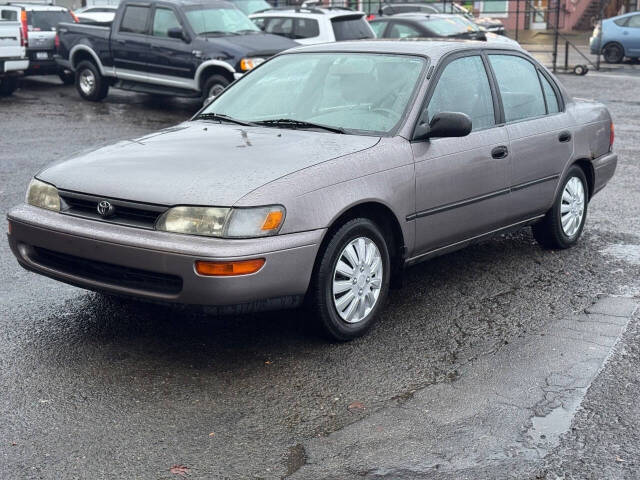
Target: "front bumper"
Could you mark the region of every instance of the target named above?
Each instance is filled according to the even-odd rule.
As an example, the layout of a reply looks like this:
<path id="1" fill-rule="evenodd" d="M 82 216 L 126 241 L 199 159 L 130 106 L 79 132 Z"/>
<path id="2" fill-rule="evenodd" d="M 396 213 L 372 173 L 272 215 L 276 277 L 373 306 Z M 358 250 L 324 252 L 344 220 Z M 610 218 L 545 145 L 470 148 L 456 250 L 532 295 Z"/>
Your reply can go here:
<path id="1" fill-rule="evenodd" d="M 27 205 L 21 205 L 11 210 L 8 215 L 10 226 L 8 238 L 12 250 L 18 261 L 24 268 L 79 287 L 161 301 L 223 307 L 221 312 L 251 311 L 297 305 L 308 287 L 317 251 L 325 230 L 320 230 L 256 239 L 229 240 L 167 233 L 128 227 L 84 219 Z M 194 266 L 196 260 L 236 260 L 263 257 L 266 262 L 260 271 L 250 275 L 227 277 L 207 277 L 197 274 Z"/>

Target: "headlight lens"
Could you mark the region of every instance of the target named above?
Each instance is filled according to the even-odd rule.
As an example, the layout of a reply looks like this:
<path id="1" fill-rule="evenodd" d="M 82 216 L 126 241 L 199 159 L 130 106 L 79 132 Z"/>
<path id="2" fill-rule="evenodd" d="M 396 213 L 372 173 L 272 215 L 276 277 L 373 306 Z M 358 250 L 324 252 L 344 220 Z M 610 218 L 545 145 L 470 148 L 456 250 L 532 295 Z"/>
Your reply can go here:
<path id="1" fill-rule="evenodd" d="M 250 58 L 245 58 L 241 59 L 240 64 L 240 69 L 243 71 L 248 71 L 256 67 L 262 63 L 263 63 L 265 59 L 264 58 L 256 57 L 248 57 Z"/>
<path id="2" fill-rule="evenodd" d="M 57 189 L 52 185 L 33 178 L 28 187 L 26 197 L 26 202 L 30 205 L 55 211 L 60 211 L 60 198 Z"/>
<path id="3" fill-rule="evenodd" d="M 165 212 L 158 220 L 155 229 L 170 232 L 217 237 L 245 238 L 267 236 L 277 234 L 283 224 L 285 213 L 284 207 L 278 205 L 270 206 L 245 208 L 197 207 L 181 206 L 172 208 Z"/>

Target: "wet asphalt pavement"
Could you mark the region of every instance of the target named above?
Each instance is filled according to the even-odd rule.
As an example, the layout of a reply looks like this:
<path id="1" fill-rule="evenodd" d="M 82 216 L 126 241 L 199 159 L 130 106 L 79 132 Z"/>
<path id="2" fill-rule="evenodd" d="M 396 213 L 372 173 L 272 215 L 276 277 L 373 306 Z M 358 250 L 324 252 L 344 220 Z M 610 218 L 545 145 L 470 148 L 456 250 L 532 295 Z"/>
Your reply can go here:
<path id="1" fill-rule="evenodd" d="M 640 477 L 640 322 L 635 307 L 640 300 L 640 101 L 640 76 L 590 74 L 585 77 L 560 77 L 573 95 L 599 99 L 608 105 L 614 116 L 620 165 L 612 183 L 592 201 L 583 240 L 568 252 L 541 251 L 528 230 L 503 236 L 409 269 L 403 290 L 393 290 L 382 320 L 367 337 L 345 344 L 329 344 L 314 334 L 305 311 L 278 312 L 240 317 L 213 318 L 197 310 L 128 302 L 80 290 L 20 269 L 3 239 L 0 250 L 0 479 L 155 479 L 281 478 L 288 475 L 294 478 L 636 478 Z M 72 87 L 61 87 L 56 79 L 27 79 L 12 98 L 0 98 L 0 215 L 22 200 L 30 177 L 49 162 L 97 143 L 140 135 L 185 120 L 198 109 L 198 103 L 115 91 L 100 105 L 81 101 Z M 497 416 L 493 396 L 499 394 L 500 372 L 512 376 L 512 412 Z M 541 446 L 540 424 L 549 429 Z"/>

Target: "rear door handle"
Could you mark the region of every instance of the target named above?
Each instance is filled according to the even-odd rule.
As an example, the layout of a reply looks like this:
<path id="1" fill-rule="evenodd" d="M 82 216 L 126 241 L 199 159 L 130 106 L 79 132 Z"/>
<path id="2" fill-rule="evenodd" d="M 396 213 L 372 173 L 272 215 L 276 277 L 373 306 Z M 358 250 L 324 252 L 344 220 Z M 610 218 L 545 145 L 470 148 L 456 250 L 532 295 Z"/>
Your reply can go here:
<path id="1" fill-rule="evenodd" d="M 505 146 L 496 146 L 491 152 L 492 158 L 497 159 L 502 159 L 508 156 L 508 148 Z"/>
<path id="2" fill-rule="evenodd" d="M 564 143 L 570 141 L 572 137 L 570 132 L 566 131 L 560 133 L 558 138 L 560 142 Z"/>

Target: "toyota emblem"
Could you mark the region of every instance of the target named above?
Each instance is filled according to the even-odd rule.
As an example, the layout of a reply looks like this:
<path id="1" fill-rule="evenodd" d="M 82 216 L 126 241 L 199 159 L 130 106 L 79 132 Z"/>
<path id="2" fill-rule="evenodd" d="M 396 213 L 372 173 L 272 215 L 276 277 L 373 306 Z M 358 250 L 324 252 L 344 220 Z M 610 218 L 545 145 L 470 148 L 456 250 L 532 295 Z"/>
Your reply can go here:
<path id="1" fill-rule="evenodd" d="M 111 203 L 105 200 L 98 202 L 97 208 L 97 212 L 101 217 L 106 218 L 111 217 L 109 216 L 113 215 L 115 209 Z"/>

